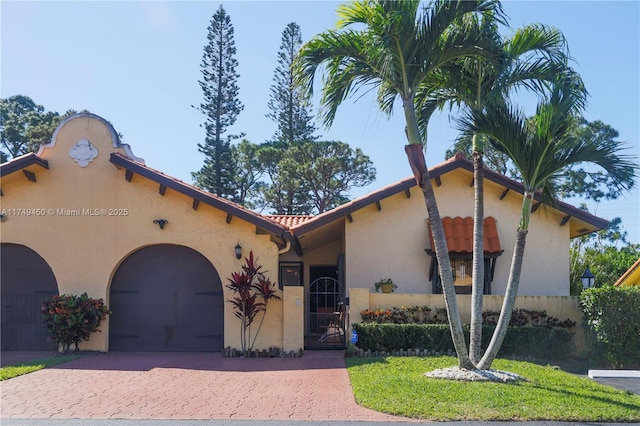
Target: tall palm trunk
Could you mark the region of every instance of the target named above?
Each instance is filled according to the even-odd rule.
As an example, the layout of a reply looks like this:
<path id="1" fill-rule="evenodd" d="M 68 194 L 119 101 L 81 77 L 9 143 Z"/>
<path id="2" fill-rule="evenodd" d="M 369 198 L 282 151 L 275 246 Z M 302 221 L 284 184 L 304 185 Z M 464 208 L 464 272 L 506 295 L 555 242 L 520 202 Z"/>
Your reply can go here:
<path id="1" fill-rule="evenodd" d="M 515 303 L 519 285 L 526 242 L 526 237 L 528 233 L 528 228 L 531 211 L 533 194 L 525 192 L 523 199 L 523 205 L 521 215 L 521 221 L 517 234 L 507 287 L 505 294 L 499 319 L 488 347 L 484 355 L 477 365 L 481 369 L 489 369 L 499 350 L 506 335 Z"/>
<path id="2" fill-rule="evenodd" d="M 431 226 L 439 270 L 451 333 L 458 360 L 459 368 L 476 369 L 468 354 L 453 282 L 453 278 L 445 234 L 430 177 L 425 160 L 421 145 L 412 144 L 404 146 L 415 177 L 422 190 Z"/>
<path id="3" fill-rule="evenodd" d="M 472 288 L 470 338 L 469 352 L 471 361 L 476 365 L 480 359 L 481 355 L 482 327 L 482 313 L 484 286 L 484 173 L 483 160 L 484 146 L 482 136 L 475 132 L 472 141 L 474 176 L 474 223 L 472 265 Z M 482 67 L 478 66 L 478 70 L 475 103 L 472 107 L 477 108 L 481 107 Z"/>
<path id="4" fill-rule="evenodd" d="M 474 213 L 473 254 L 472 277 L 472 293 L 471 314 L 470 337 L 470 349 L 469 349 L 471 361 L 477 364 L 480 359 L 481 353 L 482 329 L 482 316 L 484 285 L 484 199 L 484 175 L 483 156 L 481 148 L 475 147 L 473 154 L 474 178 Z M 479 136 L 476 133 L 474 137 L 474 147 Z"/>
<path id="5" fill-rule="evenodd" d="M 423 149 L 423 141 L 419 131 L 413 99 L 404 99 L 403 103 L 406 125 L 406 133 L 409 144 L 404 147 L 412 170 L 417 182 L 422 190 L 431 226 L 440 275 L 443 287 L 443 291 L 451 333 L 460 368 L 471 369 L 475 368 L 469 357 L 468 353 L 456 298 L 451 267 L 445 234 L 427 166 Z M 425 132 L 424 136 L 425 140 L 427 136 Z"/>

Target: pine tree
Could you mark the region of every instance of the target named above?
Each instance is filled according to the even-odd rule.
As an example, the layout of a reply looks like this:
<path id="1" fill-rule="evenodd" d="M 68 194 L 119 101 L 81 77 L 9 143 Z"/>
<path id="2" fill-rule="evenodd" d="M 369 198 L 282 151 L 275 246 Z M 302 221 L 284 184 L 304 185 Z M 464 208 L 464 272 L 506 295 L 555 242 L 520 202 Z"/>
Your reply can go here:
<path id="1" fill-rule="evenodd" d="M 283 32 L 277 58 L 278 65 L 274 71 L 273 83 L 270 89 L 269 112 L 266 117 L 271 119 L 278 125 L 271 141 L 263 144 L 260 156 L 270 181 L 263 189 L 263 207 L 268 207 L 278 214 L 308 214 L 313 207 L 308 198 L 309 188 L 304 187 L 300 179 L 292 171 L 292 167 L 286 167 L 288 149 L 303 143 L 316 140 L 319 136 L 314 136 L 316 128 L 313 122 L 310 100 L 305 96 L 303 89 L 296 81 L 292 65 L 302 44 L 301 30 L 298 24 L 292 22 L 287 25 Z"/>
<path id="2" fill-rule="evenodd" d="M 302 44 L 301 30 L 298 24 L 293 22 L 288 24 L 282 34 L 281 43 L 278 54 L 278 65 L 275 69 L 268 106 L 270 111 L 266 116 L 276 122 L 278 127 L 273 137 L 274 144 L 285 149 L 297 143 L 315 140 L 319 137 L 313 135 L 317 129 L 313 123 L 310 100 L 306 98 L 301 87 L 296 83 L 292 65 L 298 51 Z"/>
<path id="3" fill-rule="evenodd" d="M 239 75 L 236 71 L 239 62 L 235 59 L 236 51 L 233 25 L 222 5 L 213 16 L 208 28 L 207 43 L 204 47 L 201 69 L 203 78 L 199 82 L 205 99 L 198 109 L 206 116 L 203 125 L 206 131 L 205 142 L 198 144 L 199 151 L 205 154 L 204 164 L 200 171 L 191 173 L 196 185 L 222 197 L 233 199 L 236 194 L 234 179 L 234 166 L 231 142 L 245 135 L 224 135 L 230 126 L 234 124 L 239 114 L 244 108 L 238 98 L 239 89 L 237 83 Z"/>

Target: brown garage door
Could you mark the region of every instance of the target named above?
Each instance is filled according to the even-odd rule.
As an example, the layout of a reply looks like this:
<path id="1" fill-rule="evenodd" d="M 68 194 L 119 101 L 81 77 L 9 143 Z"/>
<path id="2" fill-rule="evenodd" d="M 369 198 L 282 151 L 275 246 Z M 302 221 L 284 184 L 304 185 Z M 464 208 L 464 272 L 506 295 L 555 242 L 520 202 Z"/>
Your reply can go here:
<path id="1" fill-rule="evenodd" d="M 140 249 L 126 258 L 115 273 L 111 285 L 109 307 L 112 312 L 110 316 L 110 351 L 221 351 L 223 346 L 224 319 L 222 286 L 220 278 L 214 267 L 203 255 L 187 247 L 175 245 L 157 245 Z"/>
<path id="2" fill-rule="evenodd" d="M 47 334 L 42 321 L 41 307 L 44 300 L 58 293 L 56 280 L 51 269 L 45 260 L 34 251 L 23 245 L 5 243 L 0 245 L 1 326 L 1 347 L 3 351 L 11 350 L 34 351 L 54 350 L 56 345 L 48 341 Z"/>

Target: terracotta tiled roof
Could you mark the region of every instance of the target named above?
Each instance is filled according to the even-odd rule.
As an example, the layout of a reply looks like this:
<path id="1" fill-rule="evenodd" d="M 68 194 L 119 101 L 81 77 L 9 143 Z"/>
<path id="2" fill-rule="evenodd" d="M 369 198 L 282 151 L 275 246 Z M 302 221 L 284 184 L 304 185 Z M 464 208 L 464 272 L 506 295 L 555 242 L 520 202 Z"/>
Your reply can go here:
<path id="1" fill-rule="evenodd" d="M 266 217 L 288 228 L 294 227 L 311 219 L 315 216 L 307 215 L 267 215 Z"/>
<path id="2" fill-rule="evenodd" d="M 446 237 L 448 249 L 450 253 L 473 253 L 473 217 L 457 217 L 453 218 L 449 217 L 443 217 L 442 221 Z M 487 217 L 484 221 L 484 250 L 486 254 L 498 254 L 502 252 L 496 226 L 496 220 L 492 217 Z M 434 247 L 433 238 L 431 232 L 431 228 L 429 233 L 431 241 L 431 247 Z"/>
<path id="3" fill-rule="evenodd" d="M 49 168 L 48 161 L 39 157 L 33 153 L 29 153 L 24 155 L 14 158 L 0 165 L 0 176 L 3 177 L 12 173 L 26 168 L 32 165 L 37 165 L 43 168 L 47 169 Z"/>
<path id="4" fill-rule="evenodd" d="M 417 185 L 414 177 L 410 177 L 372 192 L 362 197 L 355 199 L 336 208 L 323 213 L 311 219 L 292 227 L 291 231 L 299 236 L 332 222 L 364 207 L 403 191 L 407 191 Z M 473 163 L 462 154 L 459 153 L 444 162 L 434 166 L 429 169 L 431 179 L 437 182 L 440 177 L 456 169 L 467 170 L 472 176 L 473 172 Z M 603 229 L 610 222 L 561 201 L 553 207 L 566 215 L 566 219 L 575 218 L 589 224 L 598 229 Z M 507 177 L 485 167 L 484 172 L 486 180 L 493 182 L 515 192 L 522 194 L 524 190 L 523 185 Z M 587 229 L 578 231 L 572 237 L 587 234 Z M 541 193 L 537 192 L 533 195 L 535 200 L 541 202 Z"/>
<path id="5" fill-rule="evenodd" d="M 194 199 L 194 202 L 202 202 L 225 212 L 229 215 L 237 217 L 249 222 L 266 231 L 270 232 L 283 239 L 285 238 L 286 228 L 281 224 L 262 215 L 223 198 L 215 195 L 167 175 L 119 153 L 111 153 L 109 161 L 118 167 L 122 167 L 131 172 L 142 176 L 183 194 Z"/>

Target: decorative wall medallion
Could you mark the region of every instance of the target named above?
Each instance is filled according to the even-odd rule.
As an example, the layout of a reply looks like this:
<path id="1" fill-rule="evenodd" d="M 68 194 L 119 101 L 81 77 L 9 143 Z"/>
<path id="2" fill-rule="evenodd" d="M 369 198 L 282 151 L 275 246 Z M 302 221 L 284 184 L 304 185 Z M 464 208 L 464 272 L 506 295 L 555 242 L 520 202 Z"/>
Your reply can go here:
<path id="1" fill-rule="evenodd" d="M 87 167 L 90 162 L 98 155 L 98 151 L 87 139 L 83 138 L 78 140 L 74 146 L 69 150 L 69 154 L 79 166 L 83 167 Z"/>

